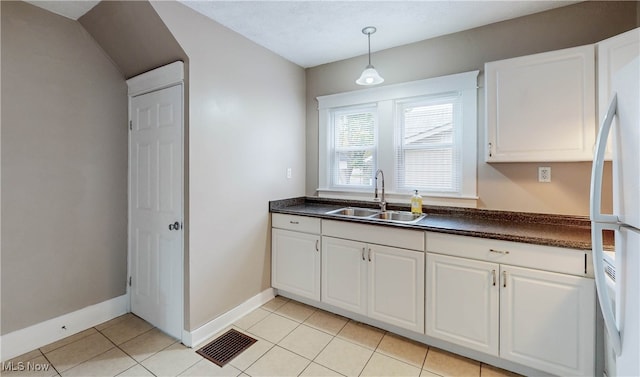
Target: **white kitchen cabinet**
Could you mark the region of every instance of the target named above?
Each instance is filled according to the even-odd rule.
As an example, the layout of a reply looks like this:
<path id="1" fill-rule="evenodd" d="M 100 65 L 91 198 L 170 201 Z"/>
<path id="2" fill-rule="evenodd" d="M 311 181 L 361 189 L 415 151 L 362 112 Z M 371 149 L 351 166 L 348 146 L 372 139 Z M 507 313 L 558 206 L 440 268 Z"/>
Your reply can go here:
<path id="1" fill-rule="evenodd" d="M 366 243 L 328 237 L 322 237 L 322 288 L 321 301 L 356 313 L 366 315 L 367 309 L 366 302 L 367 272 L 368 266 L 365 262 Z"/>
<path id="2" fill-rule="evenodd" d="M 640 55 L 640 27 L 602 41 L 596 44 L 598 93 L 597 102 L 597 118 L 599 127 L 607 111 L 613 94 L 611 85 L 614 76 L 618 70 Z M 611 139 L 606 152 L 606 158 L 611 161 Z"/>
<path id="3" fill-rule="evenodd" d="M 396 326 L 422 333 L 424 332 L 424 252 L 420 252 L 377 245 L 367 245 L 371 251 L 368 272 L 368 316 Z"/>
<path id="4" fill-rule="evenodd" d="M 556 375 L 592 376 L 595 369 L 595 290 L 591 266 L 584 251 L 427 232 L 427 252 L 426 335 L 460 345 Z"/>
<path id="5" fill-rule="evenodd" d="M 322 236 L 322 301 L 326 303 L 400 327 L 419 332 L 424 331 L 424 253 L 422 252 L 356 241 Z"/>
<path id="6" fill-rule="evenodd" d="M 557 375 L 588 376 L 593 375 L 595 346 L 594 338 L 595 324 L 595 302 L 594 281 L 590 279 L 549 272 L 511 266 L 501 266 L 500 313 L 500 358 L 519 363 Z"/>
<path id="7" fill-rule="evenodd" d="M 595 123 L 595 57 L 593 45 L 582 46 L 485 63 L 485 89 L 487 153 L 485 155 L 488 162 L 590 161 L 592 157 L 596 130 Z"/>
<path id="8" fill-rule="evenodd" d="M 274 214 L 272 218 L 273 227 L 272 234 L 272 287 L 315 300 L 320 300 L 320 265 L 321 261 L 320 254 L 320 220 L 311 218 L 278 214 Z"/>
<path id="9" fill-rule="evenodd" d="M 426 334 L 430 336 L 496 356 L 499 354 L 499 293 L 498 280 L 499 268 L 498 264 L 456 257 L 427 253 L 426 324 Z"/>

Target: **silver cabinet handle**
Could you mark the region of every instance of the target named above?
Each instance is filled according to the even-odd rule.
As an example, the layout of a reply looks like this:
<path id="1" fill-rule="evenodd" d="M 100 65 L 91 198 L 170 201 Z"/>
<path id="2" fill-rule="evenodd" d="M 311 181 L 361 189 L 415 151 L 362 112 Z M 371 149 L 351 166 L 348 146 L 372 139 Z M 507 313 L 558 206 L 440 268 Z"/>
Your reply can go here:
<path id="1" fill-rule="evenodd" d="M 507 272 L 505 271 L 503 271 L 503 287 L 506 288 L 507 286 Z"/>
<path id="2" fill-rule="evenodd" d="M 496 269 L 492 270 L 492 285 L 495 286 L 496 286 L 496 270 L 494 270 Z"/>
<path id="3" fill-rule="evenodd" d="M 315 244 L 315 248 L 318 253 L 319 251 L 319 240 L 316 240 Z"/>
<path id="4" fill-rule="evenodd" d="M 498 250 L 494 249 L 490 249 L 489 252 L 498 254 L 507 255 L 511 253 L 508 251 Z"/>
<path id="5" fill-rule="evenodd" d="M 369 248 L 368 251 L 368 261 L 371 262 L 371 248 Z"/>
<path id="6" fill-rule="evenodd" d="M 362 255 L 361 253 L 362 257 L 362 260 L 365 261 L 365 247 L 363 247 L 362 250 Z"/>

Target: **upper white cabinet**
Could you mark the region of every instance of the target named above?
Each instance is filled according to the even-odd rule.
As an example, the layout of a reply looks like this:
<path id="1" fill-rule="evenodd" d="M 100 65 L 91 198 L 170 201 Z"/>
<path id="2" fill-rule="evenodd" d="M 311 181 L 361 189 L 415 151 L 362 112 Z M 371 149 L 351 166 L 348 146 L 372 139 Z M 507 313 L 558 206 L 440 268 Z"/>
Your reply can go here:
<path id="1" fill-rule="evenodd" d="M 583 46 L 486 63 L 485 66 L 487 162 L 587 161 L 592 159 L 596 131 L 595 123 L 595 49 L 593 45 Z"/>
<path id="2" fill-rule="evenodd" d="M 598 127 L 605 115 L 612 97 L 612 89 L 611 85 L 613 78 L 617 71 L 632 60 L 640 55 L 640 27 L 605 40 L 596 44 L 598 88 L 597 111 Z M 611 148 L 607 148 L 606 158 L 611 160 Z"/>

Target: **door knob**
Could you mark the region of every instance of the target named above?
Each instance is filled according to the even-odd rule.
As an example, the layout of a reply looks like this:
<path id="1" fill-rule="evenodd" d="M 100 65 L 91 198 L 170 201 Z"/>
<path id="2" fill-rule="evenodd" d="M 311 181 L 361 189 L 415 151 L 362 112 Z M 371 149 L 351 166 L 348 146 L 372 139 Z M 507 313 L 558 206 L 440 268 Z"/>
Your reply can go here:
<path id="1" fill-rule="evenodd" d="M 179 230 L 180 228 L 180 223 L 177 221 L 172 224 L 169 224 L 169 230 Z"/>

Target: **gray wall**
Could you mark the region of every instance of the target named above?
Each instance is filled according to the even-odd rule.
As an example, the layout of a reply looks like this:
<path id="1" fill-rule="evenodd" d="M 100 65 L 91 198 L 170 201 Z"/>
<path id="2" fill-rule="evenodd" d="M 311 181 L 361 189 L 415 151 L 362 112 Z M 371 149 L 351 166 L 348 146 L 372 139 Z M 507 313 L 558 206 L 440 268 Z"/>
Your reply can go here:
<path id="1" fill-rule="evenodd" d="M 127 87 L 120 72 L 79 23 L 22 2 L 1 1 L 2 50 L 1 179 L 2 184 L 1 327 L 4 334 L 125 294 L 127 244 Z"/>
<path id="2" fill-rule="evenodd" d="M 305 73 L 303 69 L 183 5 L 176 2 L 152 2 L 153 6 L 188 56 L 190 81 L 189 130 L 189 204 L 189 261 L 189 286 L 188 329 L 194 330 L 270 287 L 270 226 L 268 208 L 269 200 L 305 195 Z M 287 167 L 292 167 L 292 179 L 285 178 Z"/>
<path id="3" fill-rule="evenodd" d="M 188 65 L 188 58 L 171 33 L 164 24 L 149 2 L 140 1 L 102 1 L 78 20 L 81 24 L 93 37 L 119 68 L 126 80 L 127 79 L 161 66 L 180 60 Z"/>
<path id="4" fill-rule="evenodd" d="M 540 13 L 382 51 L 373 54 L 372 61 L 385 79 L 385 85 L 474 70 L 482 70 L 485 62 L 592 43 L 626 31 L 638 26 L 638 2 L 593 2 L 589 1 Z M 590 163 L 543 163 L 552 167 L 553 183 L 537 183 L 537 164 L 521 163 L 484 164 L 484 96 L 481 88 L 479 92 L 478 172 L 478 185 L 479 207 L 515 211 L 588 215 Z M 318 185 L 318 129 L 317 96 L 360 89 L 354 82 L 366 64 L 366 55 L 346 60 L 307 69 L 307 151 L 306 193 L 313 196 Z M 605 186 L 607 197 L 604 207 L 611 208 L 611 183 Z M 604 174 L 610 182 L 610 167 Z M 482 88 L 484 78 L 481 73 L 479 83 Z"/>

